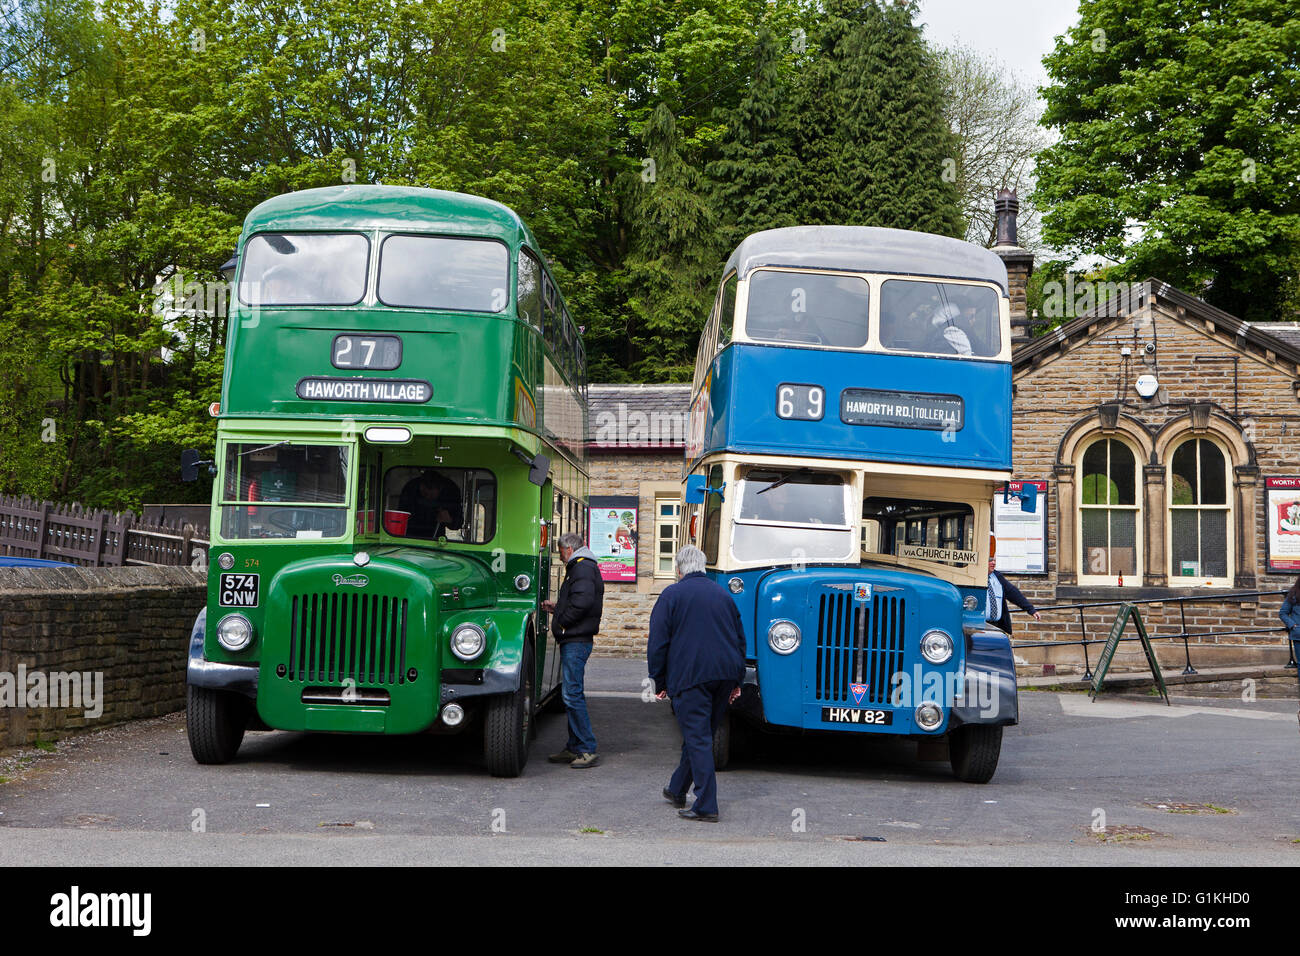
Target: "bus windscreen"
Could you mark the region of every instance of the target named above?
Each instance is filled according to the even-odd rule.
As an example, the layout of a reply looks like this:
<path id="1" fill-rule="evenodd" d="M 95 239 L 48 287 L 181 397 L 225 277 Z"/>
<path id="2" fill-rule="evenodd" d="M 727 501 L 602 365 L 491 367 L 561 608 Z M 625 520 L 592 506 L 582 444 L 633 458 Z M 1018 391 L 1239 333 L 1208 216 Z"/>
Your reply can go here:
<path id="1" fill-rule="evenodd" d="M 745 323 L 746 333 L 751 340 L 844 348 L 858 348 L 866 344 L 868 337 L 869 284 L 864 278 L 854 276 L 760 270 L 749 278 L 749 295 Z"/>
<path id="2" fill-rule="evenodd" d="M 261 233 L 250 238 L 243 251 L 239 295 L 241 302 L 250 305 L 274 306 L 319 305 L 352 305 L 360 302 L 364 295 L 368 270 L 369 242 L 365 236 L 354 233 L 303 233 L 275 234 Z"/>
<path id="3" fill-rule="evenodd" d="M 504 310 L 509 302 L 509 252 L 503 244 L 492 240 L 466 239 L 430 236 L 392 235 L 384 239 L 381 249 L 378 292 L 379 301 L 390 306 L 429 309 L 496 313 Z"/>
<path id="4" fill-rule="evenodd" d="M 1001 351 L 999 299 L 996 292 L 990 287 L 962 284 L 889 279 L 882 284 L 880 304 L 880 342 L 886 349 L 974 357 L 996 357 Z"/>

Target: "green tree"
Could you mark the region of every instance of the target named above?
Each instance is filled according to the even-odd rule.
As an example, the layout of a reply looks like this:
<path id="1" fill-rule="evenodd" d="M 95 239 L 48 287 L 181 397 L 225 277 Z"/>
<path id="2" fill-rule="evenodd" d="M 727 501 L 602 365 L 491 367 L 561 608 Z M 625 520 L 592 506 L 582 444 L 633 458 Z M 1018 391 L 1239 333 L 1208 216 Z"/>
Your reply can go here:
<path id="1" fill-rule="evenodd" d="M 1060 140 L 1039 156 L 1037 201 L 1043 212 L 1044 240 L 1076 256 L 1097 255 L 1112 263 L 1108 279 L 1162 278 L 1248 320 L 1277 319 L 1288 297 L 1296 294 L 1300 246 L 1300 22 L 1291 6 L 1271 0 L 1082 0 L 1079 19 L 1044 60 L 1052 82 L 1043 92 L 1048 104 L 1042 122 L 1060 131 Z"/>
<path id="2" fill-rule="evenodd" d="M 884 226 L 957 236 L 965 230 L 955 178 L 944 173 L 954 168 L 960 147 L 943 114 L 941 73 L 914 20 L 915 8 L 911 3 L 885 4 L 871 0 L 826 0 L 824 15 L 812 37 L 816 51 L 798 77 L 792 99 L 801 172 L 797 185 L 796 218 L 807 224 L 851 224 Z"/>

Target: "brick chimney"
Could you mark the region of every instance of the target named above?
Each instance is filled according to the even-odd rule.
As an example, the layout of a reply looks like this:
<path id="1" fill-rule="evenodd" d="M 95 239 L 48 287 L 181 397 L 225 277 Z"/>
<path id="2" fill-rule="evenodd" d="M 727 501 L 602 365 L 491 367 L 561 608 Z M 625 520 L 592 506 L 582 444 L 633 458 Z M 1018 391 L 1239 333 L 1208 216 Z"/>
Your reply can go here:
<path id="1" fill-rule="evenodd" d="M 1013 349 L 1029 340 L 1029 321 L 1026 296 L 1027 283 L 1034 266 L 1033 254 L 1017 244 L 1017 219 L 1019 204 L 1015 190 L 1000 189 L 995 198 L 996 228 L 996 242 L 992 250 L 1002 258 L 1007 270 L 1010 308 L 1012 344 Z"/>

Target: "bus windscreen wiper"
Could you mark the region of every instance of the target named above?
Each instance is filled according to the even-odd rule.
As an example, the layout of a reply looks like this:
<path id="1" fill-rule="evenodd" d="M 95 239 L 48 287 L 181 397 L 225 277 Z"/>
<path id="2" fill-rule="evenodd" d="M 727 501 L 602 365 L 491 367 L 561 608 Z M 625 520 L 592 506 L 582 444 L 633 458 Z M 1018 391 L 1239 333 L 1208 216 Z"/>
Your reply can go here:
<path id="1" fill-rule="evenodd" d="M 780 486 L 788 482 L 798 475 L 807 473 L 812 470 L 808 468 L 801 468 L 788 473 L 776 481 L 757 492 L 757 494 L 762 494 Z"/>

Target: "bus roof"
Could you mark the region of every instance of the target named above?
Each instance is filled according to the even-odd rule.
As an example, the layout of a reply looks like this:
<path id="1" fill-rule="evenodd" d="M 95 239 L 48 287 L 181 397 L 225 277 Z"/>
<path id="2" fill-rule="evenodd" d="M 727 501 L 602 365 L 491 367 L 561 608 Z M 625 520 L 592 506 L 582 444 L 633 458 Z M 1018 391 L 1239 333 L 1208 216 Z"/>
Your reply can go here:
<path id="1" fill-rule="evenodd" d="M 755 268 L 766 266 L 827 269 L 987 281 L 995 283 L 1006 293 L 1008 287 L 1005 264 L 996 253 L 958 239 L 925 233 L 880 227 L 824 225 L 787 227 L 757 232 L 744 239 L 731 255 L 723 272 L 724 276 L 735 269 L 743 280 Z"/>
<path id="2" fill-rule="evenodd" d="M 520 217 L 510 207 L 486 198 L 441 190 L 403 186 L 356 184 L 311 189 L 283 194 L 264 201 L 249 212 L 244 224 L 244 234 L 281 230 L 374 229 L 389 231 L 413 231 L 497 237 L 513 248 L 523 241 L 537 250 L 535 238 Z"/>

